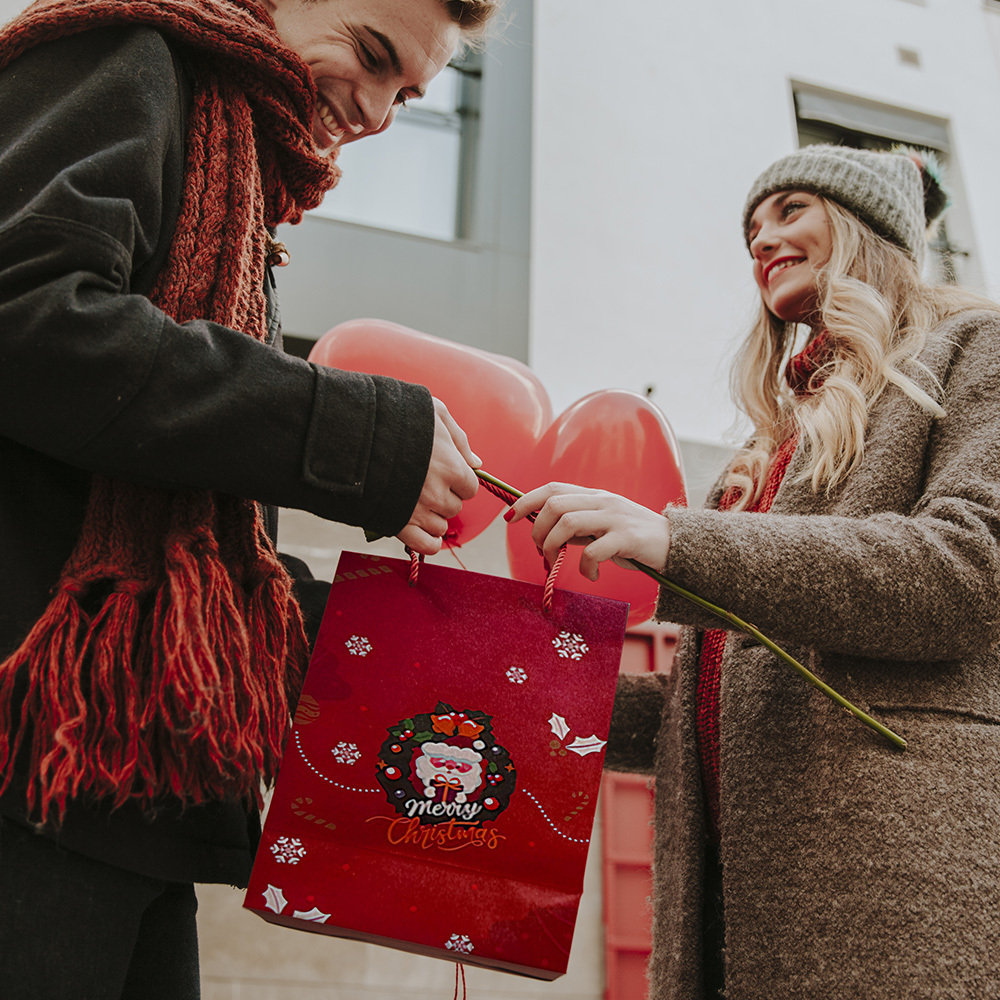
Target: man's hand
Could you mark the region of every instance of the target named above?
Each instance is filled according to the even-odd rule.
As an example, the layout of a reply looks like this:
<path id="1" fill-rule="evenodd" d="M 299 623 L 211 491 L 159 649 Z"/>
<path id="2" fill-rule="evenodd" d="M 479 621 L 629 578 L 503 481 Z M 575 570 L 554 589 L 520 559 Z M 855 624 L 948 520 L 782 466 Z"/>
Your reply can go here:
<path id="1" fill-rule="evenodd" d="M 443 402 L 435 397 L 435 434 L 431 457 L 420 497 L 407 525 L 397 536 L 408 548 L 425 555 L 433 555 L 441 549 L 448 519 L 461 512 L 462 502 L 475 496 L 479 481 L 472 470 L 481 466 L 481 460 L 471 449 L 465 433 L 454 420 Z"/>

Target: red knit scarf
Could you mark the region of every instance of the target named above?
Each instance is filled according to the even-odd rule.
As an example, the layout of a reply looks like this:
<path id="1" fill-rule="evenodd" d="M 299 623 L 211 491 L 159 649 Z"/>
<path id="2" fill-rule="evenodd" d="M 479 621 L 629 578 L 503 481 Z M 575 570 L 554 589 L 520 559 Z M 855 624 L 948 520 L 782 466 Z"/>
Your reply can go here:
<path id="1" fill-rule="evenodd" d="M 720 833 L 720 702 L 721 668 L 728 631 L 724 629 L 706 629 L 701 638 L 696 695 L 696 730 L 705 794 L 709 838 L 718 843 Z M 828 333 L 824 330 L 800 352 L 789 359 L 785 371 L 786 382 L 798 396 L 812 395 L 822 386 L 823 369 L 833 358 L 834 354 Z M 787 438 L 775 451 L 768 468 L 763 490 L 758 498 L 746 509 L 750 512 L 766 512 L 770 510 L 795 451 L 798 441 L 798 433 Z M 739 489 L 729 488 L 721 498 L 717 510 L 728 511 L 737 503 L 741 495 Z"/>
<path id="2" fill-rule="evenodd" d="M 40 819 L 63 817 L 68 799 L 84 794 L 90 799 L 139 800 L 147 809 L 167 795 L 185 801 L 259 799 L 260 784 L 274 778 L 287 729 L 290 697 L 295 696 L 308 651 L 289 579 L 264 529 L 258 504 L 208 492 L 160 490 L 95 475 L 80 536 L 44 613 L 20 647 L 0 667 L 0 765 L 6 788 L 21 745 L 30 750 L 29 810 Z M 188 127 L 183 195 L 173 244 L 149 298 L 177 321 L 207 318 L 262 340 L 266 337 L 265 227 L 300 219 L 336 181 L 340 171 L 315 149 L 310 133 L 316 93 L 307 67 L 278 41 L 270 18 L 254 0 L 48 0 L 30 7 L 0 35 L 0 69 L 34 45 L 100 26 L 138 24 L 152 26 L 183 47 L 196 80 Z M 14 702 L 15 679 L 28 691 L 18 714 Z"/>
<path id="3" fill-rule="evenodd" d="M 789 358 L 785 368 L 784 376 L 789 388 L 799 397 L 816 394 L 822 386 L 829 371 L 829 367 L 836 357 L 833 341 L 828 331 L 824 330 L 817 335 L 798 353 Z"/>

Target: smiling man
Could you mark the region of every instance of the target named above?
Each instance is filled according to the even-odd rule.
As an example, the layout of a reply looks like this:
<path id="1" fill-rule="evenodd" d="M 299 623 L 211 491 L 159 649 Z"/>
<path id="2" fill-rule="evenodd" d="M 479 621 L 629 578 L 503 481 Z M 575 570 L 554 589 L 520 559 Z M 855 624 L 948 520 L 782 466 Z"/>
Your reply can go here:
<path id="1" fill-rule="evenodd" d="M 439 0 L 352 0 L 346 3 L 335 0 L 266 0 L 280 38 L 308 67 L 318 92 L 312 132 L 318 147 L 325 150 L 383 131 L 390 125 L 398 109 L 409 100 L 422 97 L 430 81 L 445 67 L 461 41 L 461 28 L 453 19 L 450 7 Z"/>
<path id="2" fill-rule="evenodd" d="M 337 182 L 336 147 L 387 129 L 402 102 L 419 97 L 462 42 L 482 34 L 497 5 L 490 0 L 47 0 L 32 6 L 0 33 L 0 577 L 0 980 L 5 998 L 190 998 L 198 995 L 194 881 L 246 883 L 259 834 L 259 789 L 274 777 L 308 649 L 306 635 L 329 590 L 275 551 L 275 506 L 293 507 L 400 538 L 420 553 L 438 551 L 448 521 L 476 491 L 475 454 L 445 408 L 420 385 L 315 367 L 282 353 L 272 266 L 282 262 L 274 227 L 299 220 Z"/>

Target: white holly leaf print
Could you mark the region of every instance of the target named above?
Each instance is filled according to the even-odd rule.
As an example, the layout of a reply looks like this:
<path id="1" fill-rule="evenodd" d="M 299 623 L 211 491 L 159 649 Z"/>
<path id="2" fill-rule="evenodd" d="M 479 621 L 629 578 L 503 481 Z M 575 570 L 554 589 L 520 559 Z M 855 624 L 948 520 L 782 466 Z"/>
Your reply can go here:
<path id="1" fill-rule="evenodd" d="M 284 896 L 282 890 L 278 887 L 268 884 L 267 888 L 262 894 L 265 900 L 265 907 L 278 914 L 282 912 L 287 904 L 287 900 Z"/>
<path id="2" fill-rule="evenodd" d="M 607 742 L 599 739 L 594 734 L 589 737 L 576 737 L 573 742 L 567 745 L 567 749 L 583 757 L 589 754 L 600 752 Z"/>
<path id="3" fill-rule="evenodd" d="M 561 740 L 569 733 L 570 728 L 563 717 L 554 712 L 548 721 L 550 726 L 551 732 L 557 736 Z"/>

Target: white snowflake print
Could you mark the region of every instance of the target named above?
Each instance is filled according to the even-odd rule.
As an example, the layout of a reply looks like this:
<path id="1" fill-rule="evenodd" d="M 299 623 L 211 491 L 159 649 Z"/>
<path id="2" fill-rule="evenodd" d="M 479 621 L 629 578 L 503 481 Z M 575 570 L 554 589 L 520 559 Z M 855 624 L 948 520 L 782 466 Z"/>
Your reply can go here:
<path id="1" fill-rule="evenodd" d="M 506 677 L 511 683 L 521 685 L 527 680 L 527 672 L 521 668 L 516 666 L 511 666 L 506 672 Z"/>
<path id="2" fill-rule="evenodd" d="M 362 755 L 356 744 L 342 741 L 332 748 L 332 752 L 336 761 L 341 764 L 349 765 L 353 765 L 360 759 Z"/>
<path id="3" fill-rule="evenodd" d="M 370 641 L 364 636 L 353 635 L 345 643 L 345 645 L 351 655 L 355 655 L 365 657 L 372 651 L 373 647 Z"/>
<path id="4" fill-rule="evenodd" d="M 564 631 L 553 639 L 552 643 L 556 650 L 557 655 L 562 658 L 568 658 L 574 660 L 580 660 L 589 651 L 589 647 L 581 635 Z"/>
<path id="5" fill-rule="evenodd" d="M 299 839 L 282 836 L 277 838 L 270 848 L 277 862 L 291 864 L 298 864 L 307 852 Z"/>
<path id="6" fill-rule="evenodd" d="M 454 933 L 445 944 L 445 948 L 464 954 L 469 954 L 475 949 L 469 937 L 470 936 Z"/>

